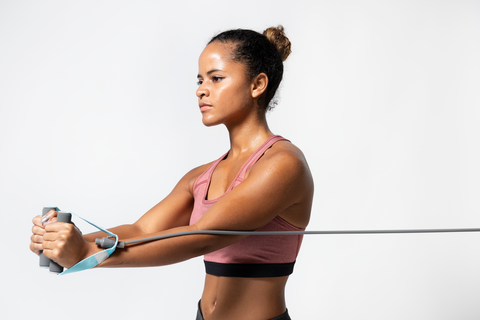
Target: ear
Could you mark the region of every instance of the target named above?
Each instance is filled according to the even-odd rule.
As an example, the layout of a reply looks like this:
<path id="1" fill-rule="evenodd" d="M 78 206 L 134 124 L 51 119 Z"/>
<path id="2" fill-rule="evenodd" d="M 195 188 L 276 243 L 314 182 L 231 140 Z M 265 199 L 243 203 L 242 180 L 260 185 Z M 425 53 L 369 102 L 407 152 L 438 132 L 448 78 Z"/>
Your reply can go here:
<path id="1" fill-rule="evenodd" d="M 252 96 L 253 98 L 257 98 L 259 97 L 265 92 L 268 85 L 268 78 L 266 74 L 264 73 L 259 73 L 253 80 L 251 86 L 252 91 L 251 89 Z"/>

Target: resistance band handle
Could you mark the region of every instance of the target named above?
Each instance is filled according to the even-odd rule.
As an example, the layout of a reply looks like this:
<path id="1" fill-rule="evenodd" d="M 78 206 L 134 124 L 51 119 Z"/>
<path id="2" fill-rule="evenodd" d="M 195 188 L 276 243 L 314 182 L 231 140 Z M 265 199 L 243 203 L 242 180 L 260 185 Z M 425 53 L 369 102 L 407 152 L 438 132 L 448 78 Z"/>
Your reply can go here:
<path id="1" fill-rule="evenodd" d="M 57 222 L 70 223 L 71 225 L 71 213 L 59 211 L 57 215 Z M 55 262 L 54 261 L 50 261 L 49 270 L 50 272 L 55 273 L 59 273 L 63 272 L 64 268 Z"/>
<path id="2" fill-rule="evenodd" d="M 39 259 L 39 263 L 40 267 L 49 268 L 51 260 L 44 255 L 42 251 L 44 250 L 40 251 Z M 43 207 L 42 213 L 42 217 L 52 210 L 57 211 L 58 211 L 58 208 L 56 207 Z"/>
<path id="3" fill-rule="evenodd" d="M 103 248 L 110 248 L 114 246 L 116 241 L 114 238 L 108 237 L 105 237 L 101 238 L 96 238 L 95 240 L 95 244 Z M 125 242 L 123 241 L 119 241 L 117 245 L 117 248 L 124 248 Z"/>

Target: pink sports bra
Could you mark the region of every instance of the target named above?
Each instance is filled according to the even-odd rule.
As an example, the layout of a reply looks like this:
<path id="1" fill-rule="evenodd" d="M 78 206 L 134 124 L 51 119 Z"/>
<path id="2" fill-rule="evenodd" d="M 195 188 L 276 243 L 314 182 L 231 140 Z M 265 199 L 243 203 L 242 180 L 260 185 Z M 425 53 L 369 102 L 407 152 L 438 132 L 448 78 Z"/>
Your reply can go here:
<path id="1" fill-rule="evenodd" d="M 290 275 L 293 271 L 294 266 L 304 235 L 251 235 L 229 246 L 205 255 L 204 260 L 207 274 L 231 277 L 276 277 Z M 208 190 L 213 172 L 219 163 L 227 156 L 228 152 L 215 162 L 196 179 L 193 189 L 194 197 L 194 207 L 189 224 L 195 224 L 210 207 L 221 198 L 206 200 Z M 245 174 L 272 145 L 278 141 L 287 139 L 277 135 L 271 137 L 260 146 L 252 156 L 247 160 L 226 192 L 227 193 L 243 181 Z M 278 216 L 257 231 L 300 231 L 305 230 L 294 226 Z"/>

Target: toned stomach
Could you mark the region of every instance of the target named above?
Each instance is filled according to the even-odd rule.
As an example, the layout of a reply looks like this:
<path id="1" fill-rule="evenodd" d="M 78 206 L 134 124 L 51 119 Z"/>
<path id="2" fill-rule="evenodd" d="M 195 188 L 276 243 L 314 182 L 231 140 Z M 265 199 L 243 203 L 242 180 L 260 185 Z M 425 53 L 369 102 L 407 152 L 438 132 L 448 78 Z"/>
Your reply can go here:
<path id="1" fill-rule="evenodd" d="M 282 315 L 286 309 L 284 293 L 285 287 L 288 277 L 258 278 L 222 277 L 207 274 L 205 280 L 205 285 L 203 294 L 201 300 L 201 309 L 205 320 L 223 320 L 227 319 L 232 320 L 267 320 Z"/>

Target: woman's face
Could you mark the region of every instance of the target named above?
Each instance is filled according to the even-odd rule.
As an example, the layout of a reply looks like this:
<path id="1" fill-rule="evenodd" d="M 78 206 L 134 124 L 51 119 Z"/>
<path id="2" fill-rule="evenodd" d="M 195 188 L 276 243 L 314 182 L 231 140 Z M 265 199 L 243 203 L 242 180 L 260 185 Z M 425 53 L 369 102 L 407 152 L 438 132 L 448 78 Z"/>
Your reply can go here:
<path id="1" fill-rule="evenodd" d="M 202 114 L 202 122 L 207 126 L 217 125 L 222 123 L 228 126 L 240 123 L 254 108 L 254 100 L 252 96 L 252 86 L 250 81 L 247 81 L 244 64 L 230 60 L 230 55 L 231 45 L 218 42 L 213 42 L 206 47 L 199 58 L 199 67 L 198 80 L 199 86 L 196 92 L 198 98 L 200 110 Z"/>

